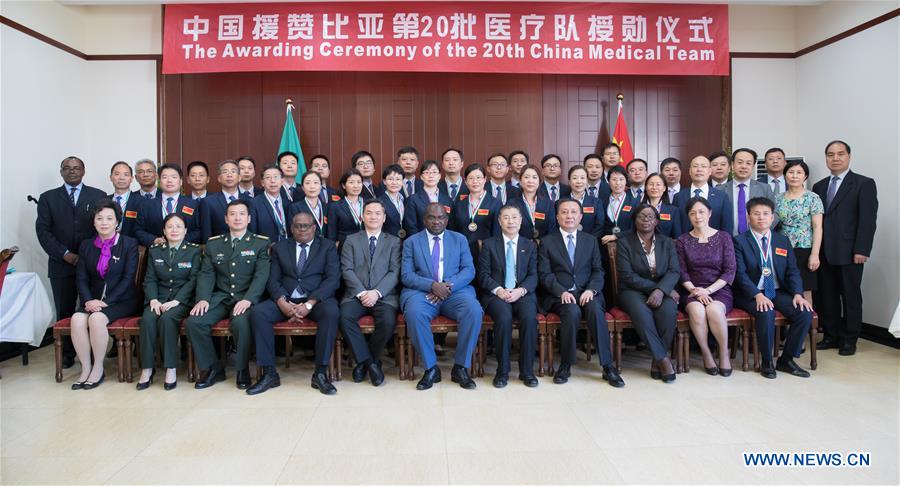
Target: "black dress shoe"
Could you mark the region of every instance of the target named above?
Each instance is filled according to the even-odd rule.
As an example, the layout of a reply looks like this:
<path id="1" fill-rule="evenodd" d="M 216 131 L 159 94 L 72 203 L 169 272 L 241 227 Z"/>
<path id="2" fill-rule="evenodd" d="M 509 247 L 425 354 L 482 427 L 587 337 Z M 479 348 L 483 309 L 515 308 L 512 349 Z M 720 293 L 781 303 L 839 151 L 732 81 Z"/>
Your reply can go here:
<path id="1" fill-rule="evenodd" d="M 662 376 L 661 372 L 655 369 L 651 369 L 650 375 L 651 379 L 655 380 L 659 380 L 663 377 Z"/>
<path id="2" fill-rule="evenodd" d="M 170 391 L 176 388 L 177 384 L 177 381 L 170 383 L 164 382 L 164 390 L 166 391 Z"/>
<path id="3" fill-rule="evenodd" d="M 219 369 L 213 368 L 206 372 L 202 375 L 201 379 L 194 384 L 194 389 L 204 389 L 213 386 L 216 382 L 220 382 L 225 380 L 225 370 L 220 368 Z"/>
<path id="4" fill-rule="evenodd" d="M 373 386 L 380 386 L 384 381 L 384 377 L 385 377 L 379 362 L 373 361 L 368 366 L 368 374 L 371 382 Z"/>
<path id="5" fill-rule="evenodd" d="M 136 390 L 141 391 L 147 389 L 151 385 L 156 371 L 154 368 L 147 382 L 138 382 L 136 385 Z"/>
<path id="6" fill-rule="evenodd" d="M 539 386 L 539 380 L 532 374 L 525 375 L 521 374 L 519 376 L 519 380 L 523 381 L 526 386 L 531 388 Z"/>
<path id="7" fill-rule="evenodd" d="M 771 379 L 775 379 L 777 375 L 775 368 L 772 362 L 763 361 L 760 370 L 761 375 L 766 378 Z"/>
<path id="8" fill-rule="evenodd" d="M 719 368 L 719 375 L 723 377 L 728 377 L 732 375 L 733 369 L 731 368 Z"/>
<path id="9" fill-rule="evenodd" d="M 665 383 L 671 383 L 675 381 L 676 377 L 676 371 L 669 357 L 665 357 L 662 359 L 658 360 L 655 364 L 658 375 L 658 379 L 661 379 Z M 670 373 L 666 373 L 667 369 L 672 371 Z M 651 375 L 652 378 L 652 372 Z"/>
<path id="10" fill-rule="evenodd" d="M 618 388 L 624 387 L 625 383 L 619 374 L 618 370 L 613 366 L 604 366 L 603 371 L 602 378 L 608 382 L 612 386 Z"/>
<path id="11" fill-rule="evenodd" d="M 236 376 L 236 385 L 238 389 L 245 390 L 249 388 L 251 384 L 251 381 L 249 373 L 249 369 L 245 369 L 237 371 Z"/>
<path id="12" fill-rule="evenodd" d="M 713 366 L 715 367 L 709 368 L 704 367 L 705 370 L 708 375 L 715 376 L 719 374 L 719 369 L 717 366 Z"/>
<path id="13" fill-rule="evenodd" d="M 74 390 L 79 390 L 83 389 L 85 382 L 85 381 L 80 382 L 76 381 L 71 385 L 71 389 Z"/>
<path id="14" fill-rule="evenodd" d="M 463 388 L 469 390 L 476 388 L 476 383 L 470 376 L 467 369 L 464 366 L 454 365 L 451 371 L 451 381 L 459 384 Z"/>
<path id="15" fill-rule="evenodd" d="M 280 377 L 277 372 L 272 371 L 270 372 L 264 372 L 260 380 L 251 387 L 246 390 L 247 395 L 254 395 L 262 393 L 271 388 L 274 388 L 280 386 Z"/>
<path id="16" fill-rule="evenodd" d="M 808 378 L 810 377 L 810 373 L 803 369 L 795 363 L 793 359 L 783 360 L 779 359 L 776 364 L 776 370 L 784 372 L 790 374 L 797 377 Z"/>
<path id="17" fill-rule="evenodd" d="M 556 384 L 566 384 L 571 375 L 570 365 L 567 363 L 560 363 L 559 367 L 554 375 L 553 382 Z"/>
<path id="18" fill-rule="evenodd" d="M 354 368 L 352 372 L 352 379 L 354 383 L 358 383 L 362 382 L 365 378 L 367 373 L 367 363 L 363 362 L 364 363 L 358 363 Z"/>
<path id="19" fill-rule="evenodd" d="M 337 390 L 328 379 L 327 374 L 323 372 L 315 372 L 312 376 L 311 382 L 311 386 L 319 391 L 323 394 L 328 395 L 332 395 L 336 394 Z"/>
<path id="20" fill-rule="evenodd" d="M 432 388 L 433 384 L 441 382 L 441 373 L 439 367 L 436 365 L 429 369 L 424 372 L 423 376 L 417 384 L 416 387 L 417 390 L 426 390 Z"/>
<path id="21" fill-rule="evenodd" d="M 61 364 L 63 369 L 68 369 L 72 367 L 74 365 L 75 357 L 74 355 L 63 355 Z"/>
<path id="22" fill-rule="evenodd" d="M 105 377 L 105 370 L 101 375 L 100 379 L 96 382 L 84 382 L 82 389 L 86 390 L 90 390 L 95 388 L 99 386 L 104 381 Z"/>
<path id="23" fill-rule="evenodd" d="M 840 346 L 839 351 L 839 355 L 844 356 L 851 356 L 855 354 L 857 347 L 855 342 L 851 343 L 847 342 L 849 343 L 844 343 Z"/>
<path id="24" fill-rule="evenodd" d="M 495 388 L 503 388 L 507 386 L 508 382 L 508 374 L 504 373 L 497 373 L 493 379 L 492 383 Z"/>
<path id="25" fill-rule="evenodd" d="M 839 348 L 838 341 L 832 338 L 826 337 L 816 344 L 816 349 L 819 350 L 835 349 Z"/>

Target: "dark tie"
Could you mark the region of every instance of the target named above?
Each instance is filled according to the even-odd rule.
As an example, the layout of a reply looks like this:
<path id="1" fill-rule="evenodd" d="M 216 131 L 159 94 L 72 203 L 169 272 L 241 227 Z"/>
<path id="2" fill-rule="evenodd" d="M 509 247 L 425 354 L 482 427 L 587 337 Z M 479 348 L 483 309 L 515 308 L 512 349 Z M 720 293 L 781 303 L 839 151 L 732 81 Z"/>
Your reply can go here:
<path id="1" fill-rule="evenodd" d="M 456 198 L 457 190 L 457 184 L 451 184 L 450 187 L 450 197 L 451 199 L 455 199 Z"/>
<path id="2" fill-rule="evenodd" d="M 300 253 L 298 256 L 296 268 L 298 279 L 301 274 L 307 260 L 307 244 L 300 244 Z"/>
<path id="3" fill-rule="evenodd" d="M 747 221 L 746 202 L 745 183 L 740 183 L 739 188 L 737 205 L 738 219 L 738 232 L 742 234 L 747 231 Z"/>
<path id="4" fill-rule="evenodd" d="M 637 201 L 640 202 L 642 198 L 643 193 L 643 189 L 642 188 L 638 188 L 637 191 Z"/>
<path id="5" fill-rule="evenodd" d="M 319 195 L 319 199 L 322 204 L 327 204 L 327 188 L 323 187 Z"/>
<path id="6" fill-rule="evenodd" d="M 282 207 L 279 198 L 276 198 L 274 202 L 275 210 L 277 215 L 279 226 L 279 232 L 282 236 L 286 234 L 285 222 Z"/>
<path id="7" fill-rule="evenodd" d="M 231 202 L 235 201 L 236 200 L 235 196 L 231 195 L 230 197 L 229 195 L 228 201 Z"/>
<path id="8" fill-rule="evenodd" d="M 763 292 L 765 297 L 769 299 L 773 299 L 776 293 L 775 290 L 774 271 L 770 271 L 768 276 L 763 275 Z M 768 254 L 768 238 L 763 235 L 762 240 L 763 254 L 764 258 L 763 265 L 764 267 L 772 268 Z"/>
<path id="9" fill-rule="evenodd" d="M 73 187 L 73 188 L 70 189 L 69 197 L 71 203 L 74 207 L 76 203 L 75 200 L 75 195 L 77 190 L 78 189 Z"/>
<path id="10" fill-rule="evenodd" d="M 250 193 L 250 191 L 245 191 L 240 195 L 247 198 L 248 198 L 252 197 Z"/>
<path id="11" fill-rule="evenodd" d="M 166 209 L 166 215 L 167 215 L 171 214 L 174 210 L 173 205 L 173 200 L 172 196 L 167 198 Z"/>
<path id="12" fill-rule="evenodd" d="M 694 197 L 701 197 L 702 191 L 701 189 L 695 189 L 694 192 Z"/>
<path id="13" fill-rule="evenodd" d="M 145 198 L 150 199 L 152 200 L 153 198 L 152 194 L 148 193 L 145 193 L 144 196 Z"/>
<path id="14" fill-rule="evenodd" d="M 413 193 L 413 187 L 412 180 L 407 180 L 406 183 L 406 196 L 408 197 L 412 195 Z"/>
<path id="15" fill-rule="evenodd" d="M 432 249 L 431 258 L 432 269 L 433 277 L 435 281 L 440 281 L 439 277 L 440 257 L 441 246 L 440 245 L 440 237 L 434 236 L 433 238 L 434 244 Z"/>
<path id="16" fill-rule="evenodd" d="M 175 256 L 177 249 L 174 247 L 170 247 L 169 250 L 169 260 L 170 262 L 174 261 Z"/>
<path id="17" fill-rule="evenodd" d="M 833 176 L 827 192 L 826 199 L 826 209 L 830 206 L 833 200 L 835 195 L 838 188 L 838 183 L 840 180 L 840 176 Z"/>
<path id="18" fill-rule="evenodd" d="M 591 197 L 596 197 L 596 187 L 594 186 L 592 186 L 588 188 L 588 192 Z"/>
<path id="19" fill-rule="evenodd" d="M 374 255 L 376 247 L 376 239 L 378 239 L 374 236 L 370 236 L 369 239 L 369 246 L 370 260 L 374 258 Z"/>
<path id="20" fill-rule="evenodd" d="M 498 185 L 497 187 L 496 185 L 496 195 L 497 199 L 505 203 L 505 201 L 503 197 L 502 187 Z"/>
<path id="21" fill-rule="evenodd" d="M 556 186 L 551 186 L 550 191 L 550 197 L 552 201 L 556 201 L 557 199 L 557 190 Z"/>
<path id="22" fill-rule="evenodd" d="M 777 179 L 773 179 L 772 184 L 773 182 L 773 190 L 776 195 L 780 193 L 781 192 L 781 188 L 780 184 L 781 182 L 779 178 L 775 178 Z"/>
<path id="23" fill-rule="evenodd" d="M 116 196 L 116 203 L 121 209 L 122 203 L 121 205 L 122 197 L 120 196 Z"/>

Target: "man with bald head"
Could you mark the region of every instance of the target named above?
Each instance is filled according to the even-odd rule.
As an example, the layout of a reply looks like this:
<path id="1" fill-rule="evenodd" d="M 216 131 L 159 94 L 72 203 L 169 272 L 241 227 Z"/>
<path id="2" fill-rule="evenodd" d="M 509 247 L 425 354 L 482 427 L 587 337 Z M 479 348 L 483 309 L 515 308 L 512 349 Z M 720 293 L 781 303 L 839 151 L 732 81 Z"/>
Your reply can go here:
<path id="1" fill-rule="evenodd" d="M 722 191 L 713 187 L 710 183 L 711 169 L 710 160 L 704 156 L 696 156 L 691 161 L 689 165 L 690 186 L 683 189 L 676 195 L 674 203 L 679 209 L 683 216 L 689 200 L 695 197 L 706 199 L 711 208 L 710 227 L 727 232 L 733 234 L 733 212 L 731 203 L 727 195 Z M 682 218 L 681 234 L 686 233 L 692 229 L 688 218 Z"/>

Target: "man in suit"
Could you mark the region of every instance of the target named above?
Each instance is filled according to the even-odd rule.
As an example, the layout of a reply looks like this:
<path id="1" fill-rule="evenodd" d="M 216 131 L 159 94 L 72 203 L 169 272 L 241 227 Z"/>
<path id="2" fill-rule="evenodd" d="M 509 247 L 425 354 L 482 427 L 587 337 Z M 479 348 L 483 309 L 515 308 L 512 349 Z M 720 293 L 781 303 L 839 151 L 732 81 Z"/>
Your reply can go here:
<path id="1" fill-rule="evenodd" d="M 681 191 L 681 181 L 682 173 L 680 160 L 673 157 L 667 157 L 660 162 L 660 170 L 666 182 L 667 188 L 666 198 L 665 203 L 673 205 L 677 194 Z"/>
<path id="2" fill-rule="evenodd" d="M 462 176 L 463 164 L 463 154 L 461 149 L 449 148 L 443 152 L 441 159 L 441 168 L 444 176 L 438 183 L 439 194 L 444 196 L 451 201 L 451 207 L 456 198 L 461 194 L 468 194 L 468 188 L 465 184 Z"/>
<path id="3" fill-rule="evenodd" d="M 675 205 L 679 208 L 680 214 L 686 214 L 687 202 L 694 197 L 701 197 L 707 200 L 711 207 L 711 214 L 709 225 L 714 228 L 733 234 L 733 213 L 730 200 L 724 192 L 715 188 L 709 183 L 710 173 L 710 163 L 708 157 L 698 156 L 690 160 L 689 173 L 692 181 L 691 186 L 683 189 L 676 197 Z M 687 218 L 683 218 L 682 223 L 681 234 L 691 231 L 691 225 Z"/>
<path id="4" fill-rule="evenodd" d="M 426 230 L 412 235 L 403 243 L 401 279 L 404 287 L 400 297 L 400 304 L 407 323 L 407 330 L 418 353 L 422 356 L 426 370 L 417 385 L 418 390 L 427 390 L 442 379 L 434 348 L 434 342 L 430 321 L 439 314 L 457 321 L 459 334 L 450 379 L 466 389 L 473 389 L 477 386 L 468 372 L 481 328 L 483 312 L 470 283 L 476 275 L 467 240 L 463 235 L 446 229 L 448 217 L 440 203 L 430 203 L 426 208 L 424 217 Z"/>
<path id="5" fill-rule="evenodd" d="M 155 199 L 158 193 L 157 182 L 158 173 L 157 172 L 157 166 L 155 162 L 149 159 L 140 159 L 135 164 L 135 177 L 140 187 L 138 191 L 135 191 L 136 195 L 148 199 Z"/>
<path id="6" fill-rule="evenodd" d="M 185 325 L 197 358 L 198 368 L 205 370 L 195 385 L 196 390 L 207 388 L 225 379 L 224 366 L 217 359 L 210 331 L 215 324 L 224 319 L 229 319 L 229 329 L 234 340 L 236 351 L 234 360 L 237 371 L 236 384 L 240 390 L 250 387 L 248 364 L 252 347 L 252 338 L 249 318 L 251 306 L 255 305 L 261 300 L 270 271 L 270 261 L 268 253 L 268 239 L 248 231 L 250 216 L 249 204 L 244 199 L 236 199 L 228 204 L 225 218 L 229 233 L 211 237 L 206 244 L 196 288 L 196 302 Z"/>
<path id="7" fill-rule="evenodd" d="M 276 165 L 282 170 L 283 178 L 283 187 L 281 191 L 282 198 L 288 200 L 288 205 L 295 200 L 303 197 L 299 188 L 296 180 L 298 173 L 298 155 L 289 151 L 285 151 L 278 154 L 276 158 Z"/>
<path id="8" fill-rule="evenodd" d="M 192 243 L 201 243 L 197 212 L 198 202 L 187 196 L 180 194 L 182 183 L 182 172 L 180 166 L 172 164 L 163 164 L 159 170 L 160 192 L 156 199 L 143 201 L 143 210 L 138 212 L 135 234 L 139 242 L 144 246 L 148 248 L 156 244 L 160 244 L 166 242 L 163 232 L 163 219 L 169 214 L 178 213 L 184 221 L 187 229 L 185 240 Z"/>
<path id="9" fill-rule="evenodd" d="M 752 179 L 756 166 L 757 154 L 750 148 L 740 148 L 735 150 L 731 158 L 734 175 L 733 179 L 717 186 L 718 189 L 727 195 L 732 207 L 733 220 L 735 223 L 732 232 L 732 237 L 745 233 L 749 228 L 747 206 L 750 199 L 763 197 L 775 203 L 775 196 L 766 184 Z M 778 218 L 775 214 L 775 221 L 771 226 L 777 226 Z"/>
<path id="10" fill-rule="evenodd" d="M 255 159 L 248 155 L 242 155 L 237 160 L 239 171 L 239 185 L 238 189 L 241 196 L 252 199 L 264 191 L 261 187 L 255 186 L 256 164 Z"/>
<path id="11" fill-rule="evenodd" d="M 620 148 L 615 142 L 609 142 L 601 146 L 599 153 L 601 156 L 601 160 L 603 167 L 603 174 L 600 180 L 602 185 L 606 186 L 606 190 L 608 191 L 608 176 L 610 168 L 622 165 Z"/>
<path id="12" fill-rule="evenodd" d="M 529 158 L 527 153 L 522 150 L 515 150 L 509 153 L 508 159 L 510 167 L 510 183 L 516 188 L 520 189 L 520 178 L 525 166 L 529 164 Z"/>
<path id="13" fill-rule="evenodd" d="M 272 247 L 271 269 L 267 286 L 270 299 L 254 307 L 250 314 L 255 338 L 257 364 L 263 368 L 263 377 L 246 392 L 253 396 L 280 385 L 280 377 L 275 369 L 274 334 L 273 327 L 278 321 L 289 320 L 310 319 L 317 324 L 315 368 L 310 385 L 325 395 L 333 395 L 337 391 L 328 378 L 327 369 L 338 330 L 339 313 L 335 293 L 340 283 L 340 270 L 335 244 L 317 234 L 317 227 L 310 213 L 296 213 L 292 219 L 291 226 L 292 239 L 284 239 Z"/>
<path id="14" fill-rule="evenodd" d="M 558 200 L 570 197 L 571 193 L 571 188 L 566 184 L 559 182 L 562 173 L 561 158 L 555 154 L 547 154 L 541 159 L 540 163 L 544 182 L 539 186 L 538 195 L 549 199 L 554 202 Z"/>
<path id="15" fill-rule="evenodd" d="M 509 165 L 504 154 L 500 153 L 495 153 L 488 158 L 488 163 L 487 170 L 491 179 L 484 189 L 488 192 L 504 206 L 509 199 L 519 197 L 522 192 L 511 183 L 505 179 L 509 171 Z"/>
<path id="16" fill-rule="evenodd" d="M 112 200 L 119 206 L 122 217 L 118 230 L 120 234 L 134 238 L 136 234 L 137 219 L 140 213 L 140 209 L 143 199 L 137 196 L 133 197 L 130 188 L 133 178 L 133 172 L 131 166 L 126 162 L 122 161 L 118 161 L 111 167 L 110 179 L 114 189 L 113 193 L 106 196 Z"/>
<path id="17" fill-rule="evenodd" d="M 784 169 L 786 164 L 784 151 L 776 146 L 767 150 L 765 154 L 765 164 L 767 173 L 759 178 L 758 180 L 768 185 L 775 195 L 785 192 L 787 188 L 784 178 Z"/>
<path id="18" fill-rule="evenodd" d="M 78 296 L 75 281 L 76 268 L 80 243 L 85 239 L 94 237 L 96 233 L 91 214 L 98 200 L 105 198 L 106 194 L 102 190 L 84 185 L 82 181 L 85 173 L 85 163 L 78 157 L 70 156 L 61 161 L 60 172 L 64 182 L 63 186 L 43 192 L 39 198 L 35 228 L 39 243 L 48 256 L 48 273 L 54 300 L 57 321 L 71 317 L 75 310 Z M 70 339 L 65 339 L 63 366 L 69 369 L 74 363 L 75 352 Z"/>
<path id="19" fill-rule="evenodd" d="M 518 235 L 523 218 L 517 206 L 506 205 L 501 208 L 498 219 L 502 230 L 502 236 L 491 237 L 483 241 L 478 264 L 478 281 L 483 293 L 482 304 L 494 323 L 494 344 L 498 365 L 493 384 L 496 388 L 503 388 L 508 384 L 510 344 L 512 339 L 512 322 L 514 313 L 519 323 L 520 333 L 519 378 L 527 387 L 536 387 L 539 383 L 533 372 L 533 366 L 537 337 L 537 300 L 535 292 L 538 284 L 536 247 L 533 242 Z"/>
<path id="20" fill-rule="evenodd" d="M 398 296 L 398 287 L 400 271 L 401 240 L 397 237 L 382 231 L 385 220 L 385 206 L 381 200 L 375 199 L 365 203 L 363 214 L 364 230 L 348 236 L 341 250 L 341 269 L 344 286 L 344 295 L 340 305 L 340 328 L 349 344 L 357 363 L 352 373 L 353 381 L 359 384 L 367 375 L 374 386 L 382 385 L 384 378 L 380 360 L 383 350 L 393 334 L 399 305 Z M 374 316 L 375 330 L 367 343 L 359 324 L 359 319 L 367 315 Z"/>
<path id="21" fill-rule="evenodd" d="M 648 175 L 648 170 L 647 161 L 637 158 L 628 162 L 626 166 L 626 172 L 628 173 L 629 193 L 630 191 L 633 201 L 639 205 L 643 198 L 645 192 L 644 183 Z"/>
<path id="22" fill-rule="evenodd" d="M 202 200 L 200 208 L 201 218 L 201 244 L 211 237 L 225 234 L 228 230 L 225 220 L 225 214 L 227 205 L 236 200 L 241 199 L 249 202 L 253 198 L 240 194 L 238 189 L 239 181 L 239 166 L 235 160 L 224 160 L 218 164 L 218 181 L 221 187 L 221 191 L 210 194 Z"/>
<path id="23" fill-rule="evenodd" d="M 715 187 L 724 184 L 728 181 L 734 156 L 730 156 L 723 151 L 717 151 L 712 153 L 707 157 L 710 161 L 711 172 L 710 175 L 710 183 Z M 754 162 L 754 170 L 755 168 L 755 160 Z"/>
<path id="24" fill-rule="evenodd" d="M 310 159 L 310 170 L 319 174 L 322 182 L 322 187 L 319 196 L 320 201 L 323 205 L 323 207 L 328 205 L 332 200 L 332 196 L 340 195 L 339 191 L 335 188 L 328 185 L 330 174 L 330 161 L 325 155 L 317 154 Z M 297 191 L 302 193 L 302 188 L 298 188 Z"/>
<path id="25" fill-rule="evenodd" d="M 734 245 L 737 270 L 734 284 L 735 294 L 735 306 L 748 312 L 755 317 L 758 350 L 762 355 L 761 375 L 774 380 L 777 370 L 799 377 L 810 377 L 809 373 L 794 362 L 793 358 L 800 356 L 804 337 L 808 333 L 812 320 L 812 306 L 803 298 L 803 288 L 800 274 L 789 238 L 771 230 L 774 220 L 775 205 L 769 198 L 757 197 L 748 201 L 747 210 L 750 221 L 750 230 L 736 236 Z M 782 313 L 790 322 L 783 351 L 776 364 L 773 363 L 775 310 Z"/>
<path id="26" fill-rule="evenodd" d="M 607 181 L 601 154 L 592 153 L 585 156 L 583 160 L 583 164 L 587 173 L 588 185 L 586 189 L 587 194 L 604 201 L 609 197 L 609 187 Z"/>
<path id="27" fill-rule="evenodd" d="M 848 144 L 842 141 L 833 141 L 826 146 L 825 157 L 831 176 L 821 180 L 812 187 L 824 203 L 823 241 L 820 254 L 819 291 L 815 299 L 820 304 L 819 310 L 825 332 L 825 338 L 819 344 L 818 349 L 839 348 L 839 354 L 846 356 L 855 354 L 857 340 L 861 331 L 862 315 L 862 295 L 861 288 L 863 269 L 871 254 L 875 232 L 878 206 L 876 185 L 873 179 L 855 173 L 850 170 L 851 150 Z"/>
<path id="28" fill-rule="evenodd" d="M 285 201 L 282 197 L 281 191 L 283 182 L 281 169 L 273 165 L 264 168 L 262 172 L 263 191 L 258 194 L 250 203 L 251 209 L 250 232 L 268 237 L 271 245 L 288 238 L 288 224 L 287 220 L 288 208 Z"/>
<path id="29" fill-rule="evenodd" d="M 379 186 L 374 184 L 373 179 L 375 171 L 375 162 L 373 156 L 368 151 L 362 150 L 352 154 L 351 161 L 353 167 L 358 170 L 362 178 L 363 184 L 362 190 L 360 196 L 366 201 L 377 198 L 382 193 L 383 189 Z"/>
<path id="30" fill-rule="evenodd" d="M 560 347 L 561 363 L 554 377 L 554 383 L 561 384 L 566 383 L 571 375 L 571 366 L 576 362 L 576 336 L 583 315 L 595 344 L 603 371 L 602 377 L 613 387 L 623 387 L 624 383 L 613 363 L 602 292 L 604 279 L 601 256 L 596 237 L 578 230 L 582 215 L 582 207 L 578 201 L 568 199 L 557 202 L 556 206 L 559 231 L 553 231 L 541 240 L 538 259 L 538 274 L 543 290 L 542 307 L 560 316 L 562 322 L 561 327 Z"/>
<path id="31" fill-rule="evenodd" d="M 195 160 L 188 164 L 187 169 L 187 180 L 191 190 L 190 197 L 198 202 L 207 196 L 207 188 L 209 181 L 209 169 L 206 163 L 199 160 Z"/>
<path id="32" fill-rule="evenodd" d="M 419 152 L 415 147 L 409 146 L 398 148 L 396 162 L 403 170 L 403 182 L 401 191 L 405 198 L 409 198 L 422 189 L 424 185 L 422 180 L 416 177 L 416 175 L 419 165 Z"/>

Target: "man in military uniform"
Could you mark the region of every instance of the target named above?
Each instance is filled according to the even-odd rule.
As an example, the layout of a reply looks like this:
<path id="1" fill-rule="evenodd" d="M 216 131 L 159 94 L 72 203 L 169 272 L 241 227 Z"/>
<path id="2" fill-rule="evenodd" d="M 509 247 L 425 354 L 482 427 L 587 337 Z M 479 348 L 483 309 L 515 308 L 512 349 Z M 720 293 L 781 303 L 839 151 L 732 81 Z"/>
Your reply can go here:
<path id="1" fill-rule="evenodd" d="M 236 199 L 227 205 L 225 219 L 230 232 L 224 235 L 210 237 L 206 246 L 196 289 L 197 302 L 191 311 L 186 324 L 189 336 L 197 358 L 198 367 L 204 371 L 195 385 L 197 389 L 206 388 L 225 378 L 224 366 L 217 361 L 210 328 L 225 317 L 230 319 L 230 331 L 236 346 L 235 364 L 237 371 L 236 384 L 239 389 L 247 389 L 250 385 L 248 363 L 252 345 L 252 334 L 249 318 L 249 308 L 261 300 L 269 276 L 270 262 L 267 250 L 268 238 L 248 232 L 250 208 L 247 202 L 241 199 Z"/>

